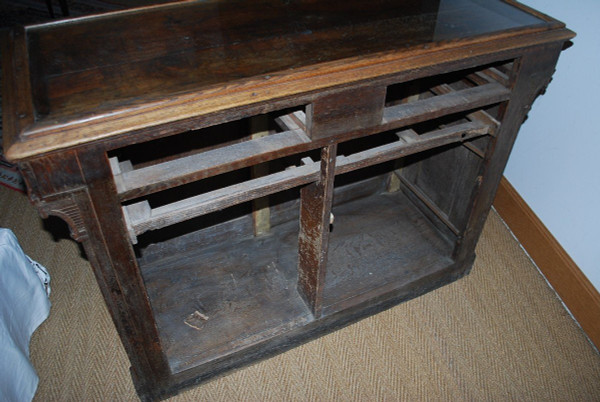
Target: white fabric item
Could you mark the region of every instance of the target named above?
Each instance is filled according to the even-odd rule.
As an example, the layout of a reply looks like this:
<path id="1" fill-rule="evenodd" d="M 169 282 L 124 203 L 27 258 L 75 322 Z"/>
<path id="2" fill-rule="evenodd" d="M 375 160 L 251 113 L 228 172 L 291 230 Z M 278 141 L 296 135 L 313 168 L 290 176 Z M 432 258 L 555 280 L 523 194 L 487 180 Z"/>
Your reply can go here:
<path id="1" fill-rule="evenodd" d="M 35 330 L 48 316 L 50 309 L 50 303 L 44 281 L 49 284 L 49 277 L 46 270 L 40 265 L 32 261 L 25 255 L 12 231 L 0 228 L 0 401 L 30 401 L 34 396 L 39 380 L 29 359 L 29 344 L 31 336 Z M 41 271 L 40 278 L 36 272 L 36 268 Z"/>

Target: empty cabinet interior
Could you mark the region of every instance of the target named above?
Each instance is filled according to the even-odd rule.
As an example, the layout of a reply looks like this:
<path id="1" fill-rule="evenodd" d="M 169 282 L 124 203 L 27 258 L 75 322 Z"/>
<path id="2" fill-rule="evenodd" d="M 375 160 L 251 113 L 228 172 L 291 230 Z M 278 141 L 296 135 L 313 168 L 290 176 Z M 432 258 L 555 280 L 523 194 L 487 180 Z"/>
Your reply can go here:
<path id="1" fill-rule="evenodd" d="M 546 91 L 560 53 L 574 35 L 561 22 L 511 0 L 371 1 L 367 10 L 362 1 L 267 1 L 260 3 L 242 0 L 170 3 L 13 29 L 3 42 L 3 127 L 5 156 L 18 163 L 28 186 L 29 196 L 43 217 L 56 214 L 68 223 L 73 238 L 82 243 L 131 364 L 132 379 L 142 400 L 165 399 L 182 389 L 281 352 L 461 278 L 472 269 L 475 248 L 516 135 L 535 98 Z"/>

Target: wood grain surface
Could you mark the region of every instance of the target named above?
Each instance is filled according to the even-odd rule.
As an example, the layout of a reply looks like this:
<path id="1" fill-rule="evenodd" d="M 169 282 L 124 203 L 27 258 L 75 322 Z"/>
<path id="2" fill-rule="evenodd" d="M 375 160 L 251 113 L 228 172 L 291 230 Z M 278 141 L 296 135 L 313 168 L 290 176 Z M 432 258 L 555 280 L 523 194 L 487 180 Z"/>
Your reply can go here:
<path id="1" fill-rule="evenodd" d="M 7 157 L 17 160 L 29 188 L 29 196 L 43 216 L 56 215 L 68 222 L 73 238 L 82 242 L 130 361 L 133 381 L 142 400 L 164 399 L 182 389 L 281 352 L 454 281 L 470 272 L 474 251 L 517 132 L 536 97 L 546 90 L 561 49 L 574 34 L 557 21 L 501 0 L 400 1 L 376 0 L 365 7 L 363 1 L 216 1 L 176 3 L 28 27 L 13 31 L 2 45 L 10 61 L 3 61 Z"/>
<path id="2" fill-rule="evenodd" d="M 574 35 L 555 20 L 545 21 L 500 1 L 484 6 L 478 2 L 457 1 L 439 11 L 437 1 L 395 3 L 381 0 L 374 2 L 366 13 L 359 1 L 352 1 L 341 8 L 321 2 L 298 1 L 286 6 L 279 2 L 265 1 L 262 8 L 251 2 L 220 2 L 182 3 L 29 27 L 13 38 L 17 47 L 27 51 L 13 54 L 14 62 L 31 70 L 32 81 L 22 80 L 24 88 L 6 88 L 5 98 L 18 100 L 28 113 L 18 113 L 23 122 L 15 127 L 6 148 L 7 156 L 16 161 L 43 150 L 49 151 L 187 119 L 229 108 L 270 101 L 277 98 L 384 76 L 409 69 L 418 74 L 434 65 L 483 56 L 491 49 L 505 52 L 552 40 L 567 40 Z M 6 69 L 4 83 L 16 80 L 17 71 Z"/>

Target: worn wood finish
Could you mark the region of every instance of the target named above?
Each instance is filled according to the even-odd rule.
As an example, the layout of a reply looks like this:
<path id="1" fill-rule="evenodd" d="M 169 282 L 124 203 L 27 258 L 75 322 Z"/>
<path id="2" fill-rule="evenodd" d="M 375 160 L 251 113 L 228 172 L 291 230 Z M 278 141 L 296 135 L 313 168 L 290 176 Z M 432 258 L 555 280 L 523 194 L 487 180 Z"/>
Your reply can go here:
<path id="1" fill-rule="evenodd" d="M 115 180 L 121 200 L 128 200 L 215 175 L 255 164 L 276 157 L 284 156 L 294 152 L 302 152 L 324 144 L 327 139 L 315 138 L 311 141 L 307 135 L 306 118 L 303 113 L 298 112 L 290 116 L 280 118 L 280 124 L 287 128 L 284 132 L 270 135 L 261 139 L 239 142 L 228 146 L 216 148 L 141 168 L 116 174 Z M 343 138 L 360 127 L 361 131 L 354 135 L 363 135 L 398 128 L 443 116 L 492 104 L 508 98 L 510 92 L 506 88 L 495 83 L 460 91 L 445 92 L 438 96 L 407 105 L 399 105 L 386 108 L 382 119 L 380 109 L 374 110 L 378 123 L 361 125 L 353 124 L 337 138 Z M 378 89 L 377 105 L 383 101 L 382 95 Z M 490 121 L 492 135 L 495 131 L 496 121 Z M 476 116 L 483 116 L 483 111 L 475 112 Z M 347 108 L 339 105 L 345 112 Z M 337 133 L 330 131 L 330 136 Z"/>
<path id="2" fill-rule="evenodd" d="M 514 138 L 533 101 L 549 81 L 560 50 L 574 34 L 560 22 L 511 1 L 448 0 L 375 0 L 365 9 L 363 1 L 207 1 L 168 4 L 17 29 L 3 39 L 4 134 L 6 155 L 19 163 L 33 200 L 43 216 L 56 215 L 68 222 L 73 238 L 83 243 L 110 312 L 132 364 L 132 375 L 141 399 L 162 399 L 185 387 L 274 354 L 450 282 L 470 271 L 474 250 Z"/>
<path id="3" fill-rule="evenodd" d="M 477 111 L 467 114 L 466 118 L 472 121 L 475 120 L 484 122 L 490 125 L 491 128 L 489 134 L 494 136 L 496 130 L 500 124 L 497 119 L 496 119 L 484 110 L 477 110 Z M 442 84 L 431 89 L 435 93 L 439 95 L 442 94 L 451 93 L 457 91 L 447 84 Z"/>
<path id="4" fill-rule="evenodd" d="M 237 368 L 245 366 L 270 357 L 323 335 L 342 328 L 359 320 L 395 306 L 399 303 L 419 296 L 460 278 L 469 272 L 474 256 L 472 256 L 470 262 L 459 264 L 455 263 L 443 269 L 417 279 L 409 284 L 399 287 L 357 304 L 342 311 L 324 316 L 321 320 L 309 322 L 302 326 L 274 336 L 253 345 L 242 351 L 235 352 L 218 360 L 213 361 L 173 376 L 176 385 L 164 389 L 165 395 L 172 395 L 177 393 L 181 387 L 189 387 L 203 382 Z"/>
<path id="5" fill-rule="evenodd" d="M 505 166 L 520 126 L 526 117 L 535 98 L 544 92 L 552 77 L 563 43 L 553 43 L 530 49 L 520 59 L 511 97 L 502 120 L 502 125 L 497 133 L 497 137 L 490 142 L 477 182 L 477 187 L 473 194 L 473 201 L 465 231 L 455 250 L 455 257 L 460 260 L 475 246 L 485 222 L 485 217 L 491 206 Z"/>
<path id="6" fill-rule="evenodd" d="M 168 369 L 163 359 L 160 343 L 141 276 L 131 249 L 122 236 L 126 230 L 116 202 L 108 202 L 111 197 L 115 200 L 116 192 L 108 171 L 109 165 L 107 160 L 94 153 L 72 151 L 61 156 L 34 160 L 24 165 L 22 171 L 27 182 L 31 197 L 43 216 L 54 215 L 64 219 L 69 225 L 72 237 L 82 242 L 116 326 L 121 334 L 123 343 L 132 363 L 132 374 L 136 380 L 136 386 L 140 393 L 153 395 L 152 389 L 155 385 L 150 381 L 161 381 L 161 387 L 166 384 Z"/>
<path id="7" fill-rule="evenodd" d="M 303 55 L 312 55 L 314 48 L 305 52 L 276 44 L 269 46 L 259 41 L 262 51 L 273 49 L 280 54 L 257 57 L 257 51 L 245 58 L 235 52 L 229 53 L 220 47 L 206 49 L 218 56 L 221 62 L 217 65 L 208 64 L 207 69 L 195 69 L 190 59 L 181 64 L 194 71 L 220 71 L 221 67 L 240 65 L 222 61 L 223 52 L 238 60 L 264 60 L 272 74 L 239 80 L 234 86 L 214 84 L 195 92 L 169 92 L 166 98 L 160 95 L 161 88 L 168 89 L 161 77 L 148 76 L 147 71 L 173 71 L 179 77 L 178 69 L 165 61 L 173 59 L 167 57 L 157 64 L 150 49 L 144 59 L 151 65 L 129 77 L 110 72 L 118 81 L 111 83 L 83 75 L 76 81 L 51 86 L 67 96 L 67 100 L 77 107 L 79 111 L 72 110 L 66 105 L 58 110 L 70 111 L 74 115 L 62 120 L 43 119 L 26 129 L 27 141 L 7 147 L 7 154 L 15 159 L 30 156 L 40 150 L 49 151 L 127 133 L 148 126 L 148 120 L 154 125 L 173 123 L 178 120 L 280 97 L 378 77 L 410 68 L 422 70 L 442 63 L 491 54 L 489 49 L 499 52 L 547 42 L 568 40 L 572 35 L 555 21 L 544 23 L 510 7 L 503 11 L 524 17 L 526 21 L 508 18 L 502 24 L 485 24 L 494 19 L 494 11 L 459 4 L 443 11 L 438 24 L 454 28 L 442 35 L 432 36 L 431 27 L 414 42 L 412 30 L 424 25 L 399 19 L 393 30 L 375 28 L 368 35 L 367 48 L 362 49 L 353 41 L 350 54 L 331 52 L 329 62 L 305 66 L 281 74 L 270 61 L 284 54 Z M 82 60 L 76 53 L 43 63 L 55 55 L 55 35 L 72 40 L 72 44 L 66 44 L 60 49 L 80 49 L 79 45 L 91 37 L 96 38 L 94 52 L 86 57 L 88 61 L 110 54 L 129 57 L 128 48 L 107 49 L 100 45 L 132 43 L 145 33 L 135 32 L 126 40 L 104 40 L 97 34 L 115 35 L 120 29 L 126 32 L 132 27 L 149 28 L 153 25 L 133 20 L 147 16 L 172 24 L 168 17 L 171 7 L 149 9 L 145 12 L 120 14 L 119 23 L 111 29 L 107 29 L 105 17 L 79 20 L 54 26 L 41 26 L 30 28 L 32 38 L 40 46 L 31 46 L 31 50 L 43 49 L 44 55 L 38 55 L 36 65 L 55 64 L 61 60 Z M 156 32 L 162 32 L 160 26 L 145 37 L 157 42 L 146 44 L 151 49 L 155 47 L 166 49 L 162 44 L 177 32 L 157 37 Z M 104 107 L 121 105 L 118 110 L 91 116 L 96 124 L 89 126 L 89 113 L 99 107 L 97 102 L 104 97 L 110 102 L 101 102 Z M 141 76 L 159 82 L 156 96 L 152 96 L 144 85 L 136 85 Z M 121 65 L 123 71 L 130 71 L 128 62 L 106 62 L 106 69 Z M 374 43 L 386 43 L 390 50 L 382 52 L 368 46 Z M 98 70 L 73 67 L 73 72 L 97 74 Z M 376 40 L 378 33 L 392 35 L 392 41 Z M 36 94 L 22 93 L 22 97 L 31 105 Z M 430 42 L 442 41 L 432 56 Z M 107 88 L 123 88 L 115 97 Z M 64 35 L 63 30 L 79 31 L 79 35 Z M 68 94 L 77 88 L 80 83 L 82 95 Z M 457 7 L 462 12 L 461 23 L 457 25 Z M 91 87 L 99 90 L 102 94 L 84 92 Z M 44 77 L 44 71 L 35 71 L 32 75 Z M 296 44 L 297 35 L 291 35 L 290 42 Z M 331 43 L 315 37 L 318 44 Z M 242 74 L 250 76 L 255 71 L 249 70 Z M 61 76 L 70 77 L 69 71 L 64 71 Z M 479 18 L 478 11 L 484 12 L 485 18 Z M 394 3 L 398 13 L 403 9 Z M 432 13 L 426 18 L 435 18 L 436 14 Z M 348 29 L 352 30 L 352 25 L 342 25 Z M 348 53 L 348 47 L 338 47 Z M 343 28 L 336 33 L 345 34 Z M 173 40 L 180 41 L 184 35 Z M 128 95 L 122 92 L 135 91 Z M 486 34 L 491 36 L 482 40 Z"/>
<path id="8" fill-rule="evenodd" d="M 136 198 L 154 192 L 165 190 L 172 187 L 209 177 L 217 172 L 222 173 L 247 166 L 249 161 L 256 164 L 261 158 L 278 151 L 282 154 L 287 149 L 310 141 L 302 130 L 294 130 L 270 135 L 234 144 L 224 148 L 218 148 L 133 170 L 116 174 L 115 180 L 120 198 L 124 200 Z"/>
<path id="9" fill-rule="evenodd" d="M 153 303 L 163 345 L 171 370 L 177 373 L 220 358 L 313 320 L 309 309 L 296 290 L 296 281 L 298 222 L 292 222 L 271 228 L 271 235 L 254 238 L 250 237 L 238 242 L 224 242 L 215 246 L 165 258 L 143 267 L 150 297 Z M 191 316 L 198 310 L 204 317 L 196 320 Z"/>
<path id="10" fill-rule="evenodd" d="M 409 121 L 408 125 L 440 117 L 445 115 L 476 108 L 506 100 L 510 92 L 503 86 L 496 83 L 490 83 L 485 85 L 472 88 L 461 91 L 449 92 L 434 98 L 424 99 L 409 103 L 389 107 L 385 109 L 383 118 L 384 124 L 392 124 L 396 121 Z"/>
<path id="11" fill-rule="evenodd" d="M 332 219 L 331 210 L 333 194 L 333 185 L 335 171 L 337 144 L 323 148 L 321 155 L 321 168 L 320 177 L 317 182 L 305 187 L 301 191 L 300 224 L 300 230 L 298 244 L 298 288 L 309 306 L 315 318 L 320 318 L 322 311 L 323 288 L 325 283 L 329 238 L 329 228 Z"/>
<path id="12" fill-rule="evenodd" d="M 355 88 L 319 98 L 308 106 L 306 119 L 307 133 L 311 139 L 318 139 L 350 131 L 355 127 L 372 127 L 380 124 L 382 120 L 386 88 L 382 87 L 371 87 Z"/>
<path id="13" fill-rule="evenodd" d="M 3 33 L 0 38 L 2 47 L 2 70 L 4 75 L 3 84 L 3 91 L 4 97 L 8 96 L 14 101 L 3 104 L 3 114 L 2 118 L 3 130 L 3 136 L 5 143 L 9 144 L 18 141 L 17 136 L 34 121 L 34 113 L 33 106 L 29 100 L 24 94 L 31 93 L 31 84 L 29 80 L 29 65 L 25 62 L 27 50 L 25 47 L 25 43 L 22 38 L 25 34 L 24 29 L 15 29 L 15 30 Z M 12 55 L 8 58 L 6 55 Z"/>
<path id="14" fill-rule="evenodd" d="M 353 203 L 343 204 L 333 209 L 335 220 L 331 234 L 330 249 L 328 264 L 329 268 L 324 291 L 324 313 L 327 314 L 344 309 L 390 291 L 452 264 L 450 257 L 453 242 L 441 235 L 401 192 L 380 194 L 384 188 L 380 187 L 380 193 Z"/>
<path id="15" fill-rule="evenodd" d="M 152 209 L 146 200 L 122 207 L 132 241 L 136 243 L 136 236 L 149 230 L 154 230 L 247 201 L 265 196 L 317 180 L 319 176 L 319 163 L 309 162 L 303 165 L 222 188 Z M 340 174 L 432 148 L 454 142 L 463 141 L 478 136 L 486 134 L 490 131 L 490 126 L 480 122 L 469 122 L 424 134 L 412 141 L 399 140 L 393 143 L 373 148 L 347 156 L 340 156 L 335 168 L 335 173 Z"/>
<path id="16" fill-rule="evenodd" d="M 142 265 L 152 303 L 157 306 L 157 318 L 172 369 L 177 372 L 233 354 L 243 348 L 259 344 L 275 336 L 313 321 L 312 307 L 305 301 L 301 285 L 296 292 L 297 264 L 301 264 L 298 249 L 303 243 L 297 239 L 302 235 L 297 220 L 288 221 L 274 226 L 269 236 L 241 236 L 239 243 L 225 242 L 207 238 L 212 243 L 175 255 L 164 254 L 161 258 Z M 430 226 L 427 219 L 400 193 L 391 195 L 381 194 L 383 179 L 376 179 L 369 182 L 359 182 L 347 189 L 343 187 L 336 190 L 336 198 L 345 198 L 342 192 L 357 196 L 356 186 L 371 189 L 357 197 L 358 202 L 345 202 L 334 208 L 335 219 L 332 233 L 330 261 L 334 270 L 323 277 L 325 287 L 323 305 L 327 314 L 360 304 L 365 301 L 406 286 L 421 277 L 430 275 L 453 263 L 448 257 L 452 251 L 452 242 Z M 231 238 L 242 226 L 238 224 L 231 224 L 220 229 Z M 365 234 L 370 227 L 377 228 L 371 244 L 364 244 Z M 205 318 L 198 321 L 184 322 L 195 311 L 200 311 Z M 358 280 L 362 291 L 355 294 L 353 288 Z M 432 265 L 425 270 L 422 265 L 424 261 Z M 252 228 L 248 224 L 245 229 L 251 235 Z M 370 267 L 370 271 L 360 270 L 365 265 Z M 198 349 L 193 346 L 199 343 L 205 347 Z M 398 232 L 412 234 L 398 237 Z M 357 249 L 370 251 L 357 253 Z M 365 215 L 358 211 L 369 211 Z M 381 259 L 381 253 L 388 256 Z M 377 244 L 378 248 L 368 247 Z"/>
<path id="17" fill-rule="evenodd" d="M 483 135 L 488 134 L 490 126 L 477 122 L 472 122 L 432 131 L 421 135 L 414 139 L 406 141 L 406 137 L 400 136 L 397 141 L 384 145 L 373 148 L 347 156 L 340 156 L 336 173 L 342 173 L 390 160 L 403 156 L 407 156 L 412 154 L 452 143 L 466 140 Z"/>
<path id="18" fill-rule="evenodd" d="M 152 9 L 118 15 L 112 18 L 100 17 L 58 25 L 52 30 L 36 27 L 29 30 L 29 45 L 39 59 L 34 81 L 40 87 L 35 94 L 37 112 L 44 115 L 79 114 L 105 100 L 101 107 L 110 107 L 115 98 L 105 90 L 124 80 L 147 76 L 143 83 L 122 88 L 117 102 L 134 102 L 143 93 L 154 99 L 188 91 L 192 88 L 231 81 L 240 77 L 254 77 L 272 72 L 315 64 L 319 62 L 344 59 L 359 54 L 369 54 L 431 41 L 437 25 L 452 21 L 454 25 L 437 34 L 437 40 L 451 40 L 465 36 L 463 29 L 468 27 L 470 32 L 487 33 L 486 21 L 489 11 L 473 2 L 469 8 L 457 2 L 449 9 L 438 9 L 438 0 L 393 2 L 377 0 L 366 11 L 362 2 L 351 0 L 342 7 L 321 2 L 297 1 L 294 6 L 266 0 L 261 2 L 209 2 Z M 507 17 L 495 30 L 505 30 L 524 25 L 545 29 L 547 24 L 514 8 L 504 7 Z M 91 49 L 84 58 L 78 52 L 78 42 L 86 38 Z M 231 59 L 253 60 L 242 65 L 229 63 L 222 57 L 222 53 L 232 53 Z M 148 70 L 166 65 L 171 69 L 158 69 L 151 77 Z M 121 41 L 111 40 L 114 32 L 122 32 Z M 457 11 L 470 14 L 459 19 L 451 14 Z M 285 42 L 294 41 L 294 48 L 290 50 Z M 57 46 L 61 37 L 65 46 Z"/>

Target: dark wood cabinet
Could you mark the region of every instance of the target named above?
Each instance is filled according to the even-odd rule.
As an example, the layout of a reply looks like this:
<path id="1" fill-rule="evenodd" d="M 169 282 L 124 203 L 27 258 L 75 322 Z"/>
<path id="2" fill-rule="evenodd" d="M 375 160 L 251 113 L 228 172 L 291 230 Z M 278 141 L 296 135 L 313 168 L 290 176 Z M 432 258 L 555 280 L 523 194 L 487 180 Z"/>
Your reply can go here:
<path id="1" fill-rule="evenodd" d="M 56 215 L 66 219 L 76 240 L 82 242 L 131 363 L 133 380 L 142 399 L 164 398 L 185 387 L 284 350 L 460 278 L 471 269 L 476 244 L 518 130 L 535 98 L 547 88 L 560 52 L 574 35 L 558 21 L 511 1 L 452 0 L 347 2 L 242 0 L 173 3 L 22 28 L 12 31 L 3 48 L 5 149 L 9 158 L 18 162 L 28 186 L 29 195 L 43 216 Z"/>

